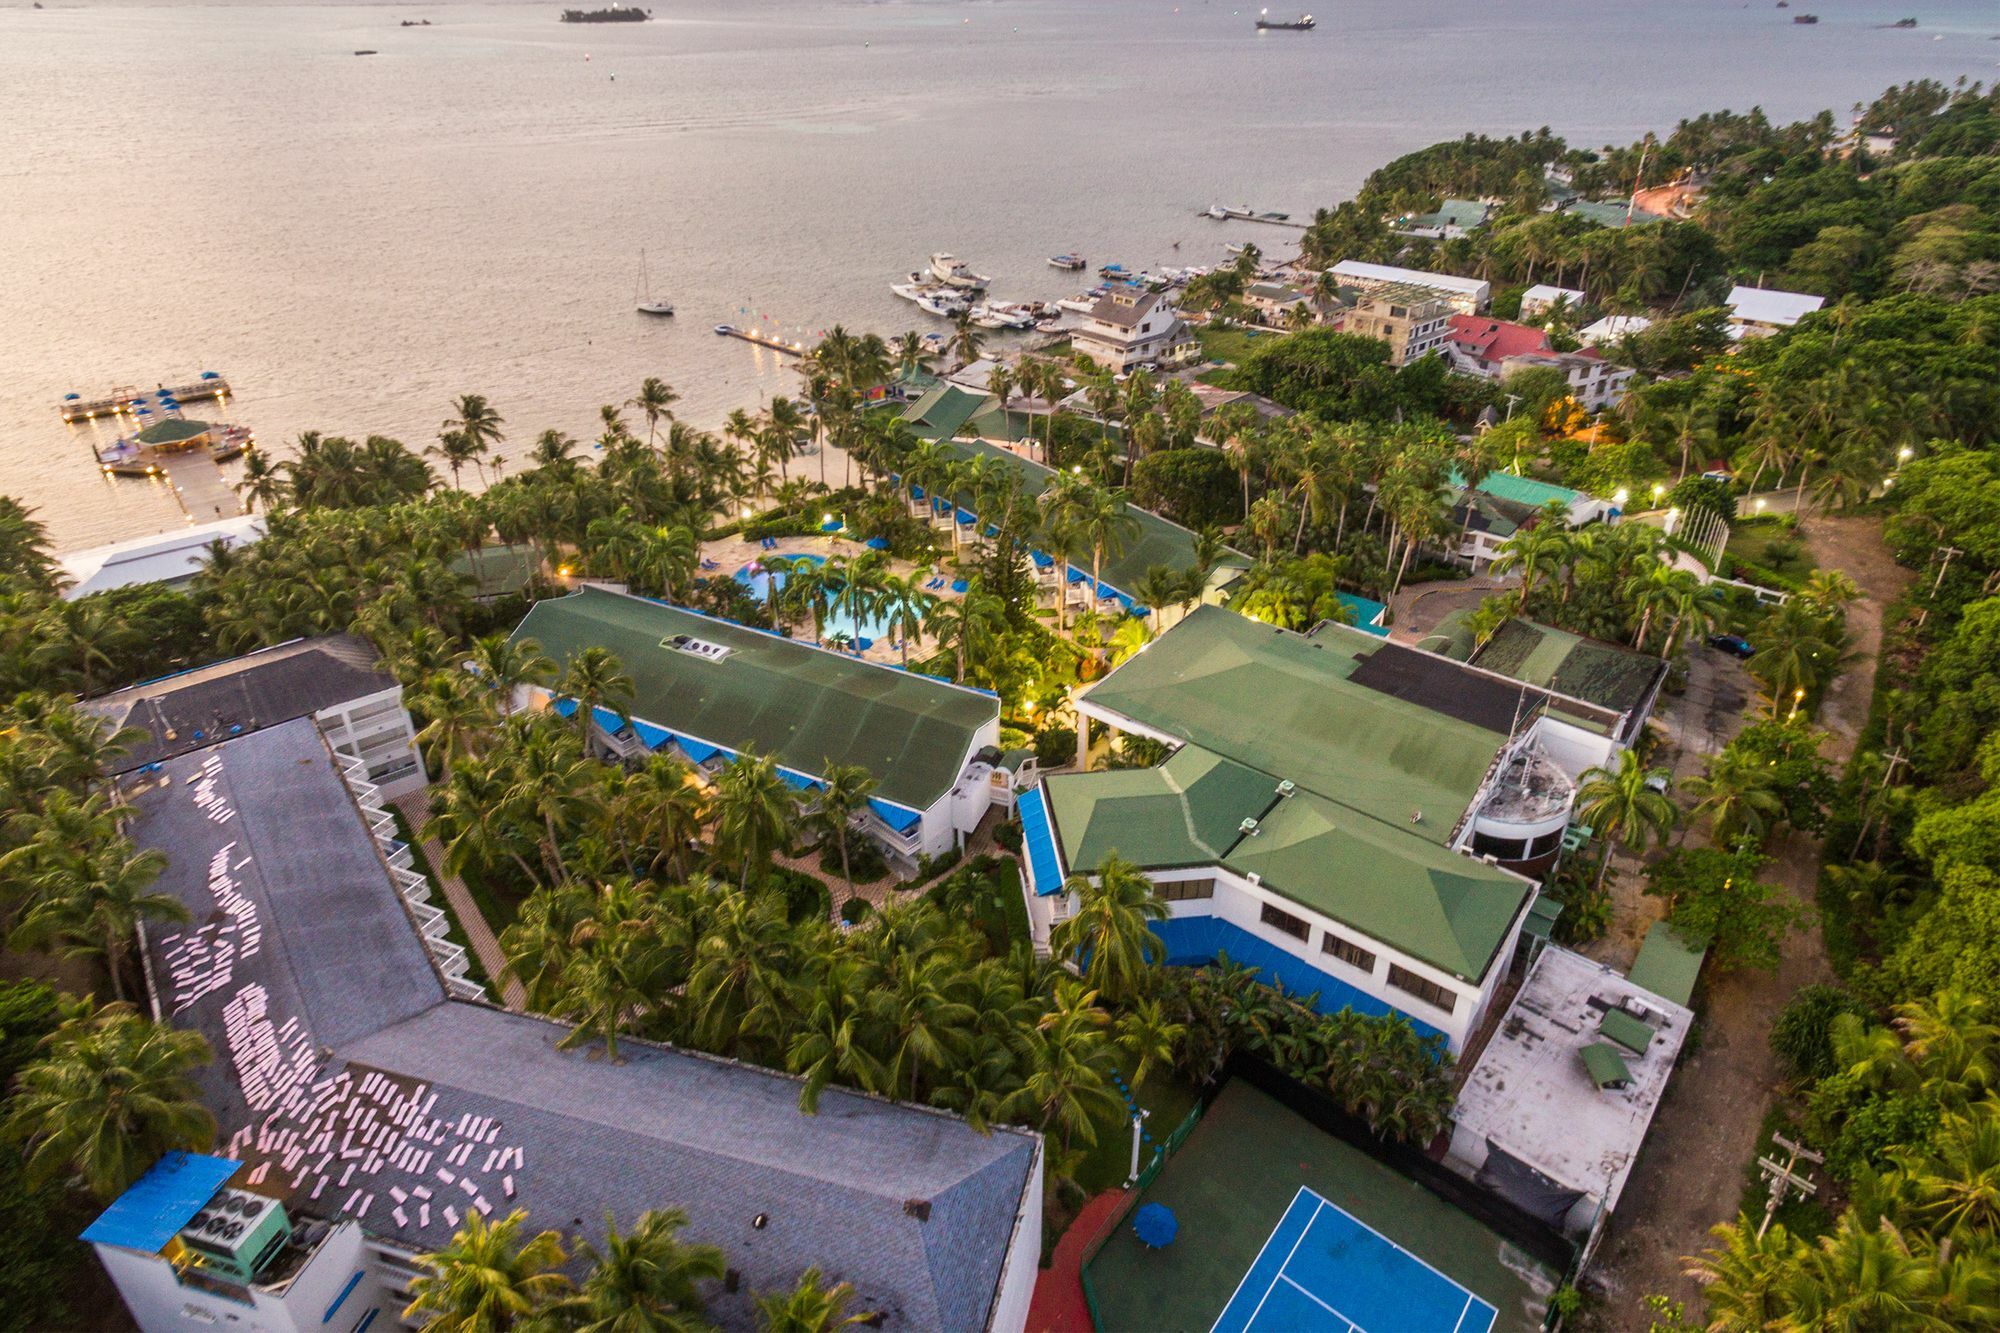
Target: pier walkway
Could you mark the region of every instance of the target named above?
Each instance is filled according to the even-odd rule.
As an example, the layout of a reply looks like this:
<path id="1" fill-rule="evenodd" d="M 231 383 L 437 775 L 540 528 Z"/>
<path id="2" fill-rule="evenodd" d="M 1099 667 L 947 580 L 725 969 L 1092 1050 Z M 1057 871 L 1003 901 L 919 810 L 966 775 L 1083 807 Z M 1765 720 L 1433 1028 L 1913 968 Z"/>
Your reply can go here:
<path id="1" fill-rule="evenodd" d="M 173 489 L 177 501 L 191 520 L 202 523 L 237 516 L 247 512 L 220 466 L 206 450 L 198 449 L 180 453 L 161 453 L 155 462 Z"/>

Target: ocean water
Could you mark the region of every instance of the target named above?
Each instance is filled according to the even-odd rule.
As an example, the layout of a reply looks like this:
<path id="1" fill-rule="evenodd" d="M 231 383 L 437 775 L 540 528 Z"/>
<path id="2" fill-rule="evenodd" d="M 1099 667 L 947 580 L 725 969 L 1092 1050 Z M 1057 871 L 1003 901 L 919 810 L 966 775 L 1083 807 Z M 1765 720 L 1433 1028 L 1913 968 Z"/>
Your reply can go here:
<path id="1" fill-rule="evenodd" d="M 1910 77 L 1991 79 L 2000 60 L 2000 12 L 1985 0 L 1689 0 L 1348 0 L 1309 34 L 1256 34 L 1253 5 L 1156 0 L 656 0 L 646 25 L 561 26 L 557 3 L 113 4 L 9 1 L 0 11 L 0 488 L 37 507 L 65 549 L 171 528 L 186 521 L 165 488 L 97 475 L 80 429 L 57 421 L 58 398 L 222 371 L 239 389 L 226 412 L 277 451 L 303 429 L 431 442 L 456 393 L 486 392 L 504 414 L 513 450 L 549 426 L 593 437 L 598 403 L 622 401 L 655 373 L 681 390 L 680 414 L 703 426 L 798 383 L 777 355 L 710 332 L 725 320 L 808 338 L 834 323 L 885 334 L 939 326 L 887 290 L 932 250 L 951 250 L 988 274 L 1003 299 L 1054 298 L 1083 285 L 1043 261 L 1063 249 L 1133 266 L 1217 262 L 1229 240 L 1285 252 L 1293 232 L 1195 218 L 1211 202 L 1307 214 L 1350 193 L 1376 164 L 1442 137 L 1548 126 L 1582 144 L 1622 141 L 1712 107 L 1762 105 L 1776 118 L 1847 106 Z M 654 321 L 632 311 L 641 250 L 678 317 Z M 1878 27 L 1908 13 L 1922 21 L 1915 32 Z M 1823 16 L 1812 29 L 1788 21 L 1808 5 Z"/>

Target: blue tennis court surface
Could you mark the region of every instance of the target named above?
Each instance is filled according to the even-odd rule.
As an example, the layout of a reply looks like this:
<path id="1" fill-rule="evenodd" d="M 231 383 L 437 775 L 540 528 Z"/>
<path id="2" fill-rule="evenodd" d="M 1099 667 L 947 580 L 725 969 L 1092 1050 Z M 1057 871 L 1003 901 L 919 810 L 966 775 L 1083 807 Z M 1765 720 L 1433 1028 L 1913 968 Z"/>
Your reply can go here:
<path id="1" fill-rule="evenodd" d="M 1212 1333 L 1489 1333 L 1498 1315 L 1495 1307 L 1311 1190 L 1301 1187 L 1213 1327 Z"/>

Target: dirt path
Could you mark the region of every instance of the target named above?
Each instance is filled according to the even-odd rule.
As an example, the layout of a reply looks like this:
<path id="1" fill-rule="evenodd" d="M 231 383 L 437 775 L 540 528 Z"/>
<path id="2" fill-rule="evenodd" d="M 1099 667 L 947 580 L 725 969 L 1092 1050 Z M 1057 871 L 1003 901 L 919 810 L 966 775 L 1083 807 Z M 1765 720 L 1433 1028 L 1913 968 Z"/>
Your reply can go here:
<path id="1" fill-rule="evenodd" d="M 1593 1327 L 1623 1329 L 1644 1325 L 1643 1297 L 1656 1292 L 1684 1302 L 1692 1315 L 1701 1309 L 1699 1285 L 1682 1274 L 1682 1258 L 1706 1248 L 1710 1226 L 1729 1219 L 1741 1195 L 1744 1170 L 1758 1150 L 1757 1135 L 1778 1074 L 1768 1043 L 1770 1022 L 1794 990 L 1831 977 L 1819 931 L 1813 926 L 1786 939 L 1776 973 L 1743 972 L 1706 979 L 1693 1055 L 1685 1055 L 1671 1083 L 1589 1280 L 1602 1297 Z M 1883 610 L 1912 577 L 1889 558 L 1876 519 L 1814 519 L 1804 524 L 1802 536 L 1821 567 L 1845 570 L 1864 592 L 1848 613 L 1856 660 L 1829 692 L 1820 720 L 1832 733 L 1828 757 L 1845 761 L 1866 718 L 1882 636 Z M 1795 832 L 1774 845 L 1765 876 L 1805 906 L 1813 902 L 1820 852 L 1817 840 Z"/>

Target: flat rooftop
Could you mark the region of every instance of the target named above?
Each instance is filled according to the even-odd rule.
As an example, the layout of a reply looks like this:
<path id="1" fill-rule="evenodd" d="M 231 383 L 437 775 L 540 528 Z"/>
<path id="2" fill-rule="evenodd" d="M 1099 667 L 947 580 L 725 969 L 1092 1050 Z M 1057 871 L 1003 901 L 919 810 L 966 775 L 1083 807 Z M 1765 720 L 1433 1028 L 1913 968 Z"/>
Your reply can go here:
<path id="1" fill-rule="evenodd" d="M 85 709 L 118 725 L 140 729 L 146 735 L 107 767 L 115 775 L 297 718 L 399 686 L 397 679 L 381 667 L 375 649 L 357 636 L 343 634 L 292 642 L 134 686 L 84 702 Z"/>
<path id="2" fill-rule="evenodd" d="M 887 1328 L 983 1328 L 1038 1152 L 1037 1136 L 1005 1128 L 983 1136 L 947 1114 L 830 1089 L 815 1117 L 797 1111 L 798 1080 L 745 1065 L 623 1040 L 619 1066 L 555 1049 L 567 1026 L 447 997 L 314 724 L 302 719 L 167 762 L 163 774 L 132 785 L 136 840 L 170 856 L 159 886 L 191 907 L 196 924 L 147 941 L 162 1014 L 209 1037 L 218 1057 L 200 1079 L 223 1130 L 219 1152 L 246 1165 L 242 1181 L 309 1215 L 356 1217 L 373 1235 L 417 1253 L 440 1247 L 468 1213 L 527 1207 L 535 1224 L 597 1239 L 607 1210 L 627 1225 L 643 1209 L 679 1205 L 691 1215 L 690 1238 L 721 1245 L 745 1289 L 712 1299 L 710 1315 L 726 1328 L 752 1325 L 751 1293 L 789 1284 L 811 1263 L 856 1286 L 861 1309 L 887 1311 Z"/>
<path id="3" fill-rule="evenodd" d="M 840 654 L 647 599 L 590 587 L 566 596 L 537 602 L 514 633 L 515 640 L 532 637 L 560 664 L 592 645 L 611 650 L 636 686 L 630 714 L 657 726 L 738 752 L 749 749 L 806 774 L 819 775 L 831 764 L 859 764 L 877 778 L 879 798 L 921 811 L 948 792 L 962 774 L 979 730 L 998 717 L 998 700 L 985 693 Z M 727 649 L 719 661 L 667 646 L 682 635 Z"/>
<path id="4" fill-rule="evenodd" d="M 1496 1031 L 1467 1073 L 1454 1110 L 1454 1144 L 1482 1140 L 1564 1189 L 1600 1198 L 1614 1210 L 1692 1023 L 1692 1012 L 1639 986 L 1615 970 L 1554 945 L 1544 948 Z M 1630 1077 L 1626 1087 L 1601 1089 L 1585 1064 L 1584 1050 L 1596 1046 L 1611 1046 Z M 1616 1037 L 1636 1033 L 1646 1044 L 1642 1053 L 1620 1044 Z M 1606 1014 L 1622 1011 L 1640 1024 L 1613 1017 L 1607 1035 Z"/>
<path id="5" fill-rule="evenodd" d="M 1472 665 L 1623 715 L 1643 711 L 1655 694 L 1668 669 L 1666 661 L 1610 643 L 1518 618 L 1506 622 L 1472 657 Z"/>

